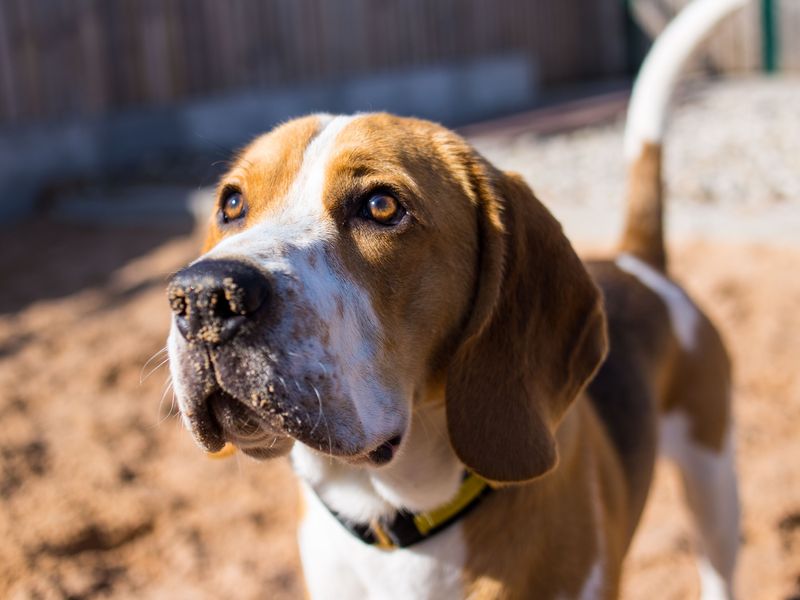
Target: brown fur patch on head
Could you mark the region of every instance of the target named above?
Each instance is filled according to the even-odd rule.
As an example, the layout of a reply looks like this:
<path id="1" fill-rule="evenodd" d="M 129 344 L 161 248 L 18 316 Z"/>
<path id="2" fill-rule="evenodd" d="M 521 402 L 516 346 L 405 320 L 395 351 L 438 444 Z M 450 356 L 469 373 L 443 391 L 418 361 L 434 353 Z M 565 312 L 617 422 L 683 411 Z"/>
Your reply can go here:
<path id="1" fill-rule="evenodd" d="M 555 466 L 557 459 L 554 431 L 563 414 L 599 366 L 606 353 L 606 324 L 598 291 L 555 220 L 518 176 L 500 172 L 488 166 L 476 164 L 472 170 L 479 201 L 479 218 L 481 225 L 481 272 L 472 317 L 467 326 L 466 336 L 449 369 L 447 389 L 447 410 L 450 439 L 457 454 L 466 465 L 488 479 L 499 481 L 524 481 L 543 474 Z"/>
<path id="2" fill-rule="evenodd" d="M 210 250 L 225 236 L 239 232 L 256 222 L 267 211 L 286 196 L 301 167 L 305 150 L 320 129 L 320 119 L 315 115 L 288 122 L 257 138 L 238 155 L 233 166 L 222 178 L 217 187 L 215 208 L 212 212 L 202 252 Z M 241 223 L 220 226 L 219 211 L 224 192 L 229 189 L 235 189 L 241 192 L 247 204 L 246 215 Z"/>
<path id="3" fill-rule="evenodd" d="M 467 143 L 451 132 L 433 123 L 383 114 L 359 116 L 339 134 L 326 177 L 324 196 L 327 210 L 338 227 L 339 233 L 332 251 L 350 277 L 368 293 L 381 328 L 382 347 L 375 359 L 376 369 L 417 395 L 441 373 L 450 358 L 471 302 L 477 270 L 478 240 L 474 203 L 460 157 L 472 153 Z M 398 199 L 409 213 L 409 219 L 394 227 L 385 227 L 353 216 L 374 190 L 384 190 Z"/>

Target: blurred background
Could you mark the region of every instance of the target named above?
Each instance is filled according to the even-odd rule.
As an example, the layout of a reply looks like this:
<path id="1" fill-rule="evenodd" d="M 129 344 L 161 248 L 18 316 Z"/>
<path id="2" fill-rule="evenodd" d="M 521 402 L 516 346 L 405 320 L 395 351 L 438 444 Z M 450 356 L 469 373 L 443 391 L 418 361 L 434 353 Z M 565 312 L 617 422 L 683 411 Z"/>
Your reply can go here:
<path id="1" fill-rule="evenodd" d="M 163 290 L 168 274 L 196 256 L 214 182 L 238 148 L 279 122 L 314 111 L 343 112 L 382 110 L 432 119 L 459 130 L 495 165 L 522 173 L 584 254 L 601 253 L 612 245 L 621 222 L 625 172 L 622 151 L 623 118 L 632 80 L 651 42 L 687 0 L 0 0 L 0 598 L 176 597 L 295 598 L 303 594 L 293 533 L 297 499 L 291 474 L 283 460 L 260 464 L 241 457 L 213 462 L 196 449 L 174 416 L 163 347 L 170 320 Z M 721 25 L 692 62 L 678 94 L 665 153 L 673 271 L 719 324 L 737 366 L 735 397 L 745 533 L 739 581 L 744 598 L 800 598 L 800 415 L 800 235 L 800 0 L 755 0 Z M 660 464 L 653 496 L 627 565 L 624 598 L 695 598 L 698 590 L 692 557 L 694 543 L 673 471 Z"/>

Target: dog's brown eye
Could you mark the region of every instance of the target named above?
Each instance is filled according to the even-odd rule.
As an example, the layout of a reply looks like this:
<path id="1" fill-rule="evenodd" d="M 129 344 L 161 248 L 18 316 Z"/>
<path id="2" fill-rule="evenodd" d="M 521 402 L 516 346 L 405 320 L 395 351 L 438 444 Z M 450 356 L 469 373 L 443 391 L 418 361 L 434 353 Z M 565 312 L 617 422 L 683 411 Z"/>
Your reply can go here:
<path id="1" fill-rule="evenodd" d="M 227 223 L 241 218 L 244 216 L 246 209 L 246 203 L 241 193 L 233 190 L 227 193 L 223 198 L 221 207 L 221 211 L 223 222 Z"/>
<path id="2" fill-rule="evenodd" d="M 404 209 L 397 199 L 390 195 L 385 193 L 379 193 L 371 196 L 365 205 L 364 216 L 383 225 L 393 225 L 397 223 L 401 220 L 405 213 Z"/>

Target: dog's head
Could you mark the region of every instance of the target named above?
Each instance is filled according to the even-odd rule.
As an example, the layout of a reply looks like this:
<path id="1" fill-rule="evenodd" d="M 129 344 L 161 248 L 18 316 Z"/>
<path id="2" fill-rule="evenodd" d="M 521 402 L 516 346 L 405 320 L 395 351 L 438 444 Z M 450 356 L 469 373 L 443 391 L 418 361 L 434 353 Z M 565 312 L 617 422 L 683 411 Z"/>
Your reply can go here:
<path id="1" fill-rule="evenodd" d="M 295 441 L 347 462 L 378 466 L 389 462 L 406 434 L 416 403 L 430 401 L 430 390 L 444 386 L 448 428 L 453 449 L 466 466 L 497 482 L 525 480 L 547 472 L 557 461 L 553 433 L 562 415 L 600 363 L 606 349 L 605 326 L 598 292 L 552 216 L 518 177 L 495 170 L 458 136 L 433 123 L 378 114 L 349 117 L 312 116 L 286 123 L 247 146 L 220 183 L 203 256 L 173 277 L 168 292 L 174 315 L 169 341 L 172 373 L 183 420 L 204 449 L 219 450 L 227 439 L 252 456 L 267 457 L 286 453 Z"/>

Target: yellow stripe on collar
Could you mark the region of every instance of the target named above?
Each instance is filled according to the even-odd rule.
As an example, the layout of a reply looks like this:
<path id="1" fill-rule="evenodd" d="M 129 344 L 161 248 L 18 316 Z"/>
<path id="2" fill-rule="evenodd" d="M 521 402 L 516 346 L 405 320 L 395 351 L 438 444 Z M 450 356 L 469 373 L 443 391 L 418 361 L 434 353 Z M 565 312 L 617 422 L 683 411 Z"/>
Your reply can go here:
<path id="1" fill-rule="evenodd" d="M 413 521 L 418 531 L 424 536 L 462 511 L 486 489 L 488 482 L 474 473 L 469 473 L 463 481 L 457 494 L 451 501 L 437 508 L 427 512 L 414 514 Z"/>

